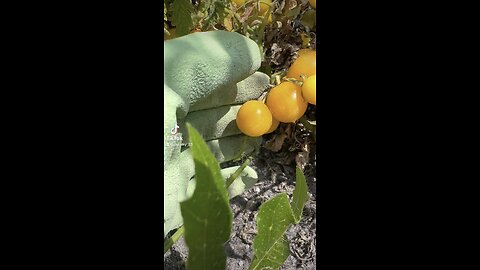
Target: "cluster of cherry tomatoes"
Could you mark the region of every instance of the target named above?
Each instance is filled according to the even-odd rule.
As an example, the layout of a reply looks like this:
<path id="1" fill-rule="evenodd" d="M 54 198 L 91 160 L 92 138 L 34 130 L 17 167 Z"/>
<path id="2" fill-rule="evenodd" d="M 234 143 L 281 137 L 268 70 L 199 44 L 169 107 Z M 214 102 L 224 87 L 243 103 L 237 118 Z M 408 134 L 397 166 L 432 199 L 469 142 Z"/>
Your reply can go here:
<path id="1" fill-rule="evenodd" d="M 270 90 L 265 101 L 255 100 L 248 101 L 242 105 L 237 114 L 236 119 L 237 126 L 244 134 L 252 137 L 256 137 L 273 132 L 278 126 L 280 122 L 289 123 L 295 122 L 303 116 L 307 109 L 308 103 L 316 105 L 316 51 L 308 49 L 303 49 L 298 52 L 299 56 L 290 67 L 286 75 L 286 79 L 278 85 Z"/>

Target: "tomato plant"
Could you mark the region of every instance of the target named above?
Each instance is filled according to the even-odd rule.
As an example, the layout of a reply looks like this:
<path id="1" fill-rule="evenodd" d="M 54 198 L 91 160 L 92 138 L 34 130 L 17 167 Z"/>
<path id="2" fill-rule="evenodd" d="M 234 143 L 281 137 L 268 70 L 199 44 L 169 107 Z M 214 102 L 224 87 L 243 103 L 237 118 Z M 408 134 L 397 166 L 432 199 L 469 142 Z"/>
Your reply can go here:
<path id="1" fill-rule="evenodd" d="M 307 108 L 307 103 L 303 97 L 301 91 L 301 87 L 295 83 L 287 81 L 280 84 L 272 89 L 268 94 L 266 103 L 271 112 L 273 117 L 279 121 L 286 123 L 294 122 L 300 118 L 305 112 Z"/>
<path id="2" fill-rule="evenodd" d="M 286 151 L 293 155 L 302 154 L 302 158 L 309 157 L 308 151 L 311 141 L 304 140 L 301 151 L 296 145 L 299 138 L 311 137 L 303 135 L 307 132 L 315 141 L 316 79 L 316 0 L 290 1 L 286 0 L 164 0 L 164 40 L 183 36 L 191 33 L 220 30 L 239 33 L 256 42 L 261 52 L 261 66 L 259 70 L 269 76 L 272 89 L 267 89 L 259 100 L 248 101 L 241 106 L 236 116 L 236 124 L 240 131 L 250 137 L 259 137 L 265 135 L 263 140 L 278 143 L 280 151 Z M 265 240 L 282 239 L 282 235 L 278 234 L 276 238 L 270 234 L 271 228 L 279 225 L 280 222 L 264 223 L 267 219 L 269 206 L 265 203 L 263 216 L 259 214 L 258 226 L 261 237 L 261 227 L 268 228 L 268 237 L 260 238 L 254 246 L 254 254 L 265 254 L 272 250 Z M 279 265 L 288 255 L 288 249 L 285 250 L 284 258 L 275 254 L 276 260 L 265 265 L 258 258 L 254 257 L 250 269 L 259 269 L 265 266 L 276 270 Z M 284 205 L 283 209 L 289 208 L 286 196 L 273 203 Z M 279 221 L 289 217 L 291 210 L 284 216 L 275 213 Z M 179 229 L 171 239 L 177 239 L 183 232 Z M 244 163 L 235 174 L 240 174 L 248 163 Z M 218 231 L 222 229 L 217 220 L 208 222 L 216 222 Z M 307 187 L 298 187 L 302 190 L 306 192 Z M 201 209 L 201 204 L 192 204 Z M 194 233 L 190 233 L 192 238 L 196 237 Z M 274 152 L 278 151 L 263 147 Z M 285 144 L 290 147 L 280 147 Z M 280 122 L 287 123 L 280 126 Z M 229 179 L 236 179 L 231 175 Z M 292 207 L 298 210 L 301 207 Z M 299 221 L 295 216 L 295 222 Z M 211 164 L 215 163 L 213 158 Z"/>
<path id="3" fill-rule="evenodd" d="M 236 122 L 239 129 L 246 135 L 253 137 L 257 137 L 263 135 L 271 128 L 272 124 L 272 115 L 267 106 L 263 102 L 255 100 L 251 100 L 243 104 L 239 110 L 236 117 Z"/>

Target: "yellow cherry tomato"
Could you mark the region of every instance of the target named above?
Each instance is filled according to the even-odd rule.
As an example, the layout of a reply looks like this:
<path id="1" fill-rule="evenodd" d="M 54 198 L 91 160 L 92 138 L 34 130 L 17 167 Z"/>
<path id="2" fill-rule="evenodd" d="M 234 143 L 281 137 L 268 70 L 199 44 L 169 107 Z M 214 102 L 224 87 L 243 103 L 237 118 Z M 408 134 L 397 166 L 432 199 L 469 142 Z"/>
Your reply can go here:
<path id="1" fill-rule="evenodd" d="M 272 125 L 272 115 L 270 111 L 266 105 L 262 102 L 257 100 L 248 101 L 241 106 L 237 114 L 236 119 L 237 126 L 241 132 L 248 136 L 253 137 L 258 137 L 263 135 L 269 130 Z"/>
<path id="2" fill-rule="evenodd" d="M 307 102 L 311 104 L 316 105 L 316 75 L 312 75 L 306 79 L 302 86 L 302 94 L 304 98 Z"/>
<path id="3" fill-rule="evenodd" d="M 280 122 L 274 118 L 272 116 L 272 124 L 270 128 L 265 134 L 268 134 L 274 131 L 278 128 Z"/>
<path id="4" fill-rule="evenodd" d="M 303 75 L 306 77 L 316 74 L 316 51 L 311 50 L 310 52 L 305 52 L 301 54 L 300 55 L 294 62 L 290 67 L 288 71 L 286 76 L 289 78 L 293 78 L 298 80 L 302 80 L 301 75 Z"/>
<path id="5" fill-rule="evenodd" d="M 268 95 L 266 103 L 272 114 L 273 118 L 274 118 L 281 122 L 287 123 L 294 122 L 302 117 L 305 112 L 307 108 L 308 103 L 304 99 L 302 95 L 302 91 L 300 86 L 292 82 L 286 81 L 280 84 L 272 89 Z"/>
<path id="6" fill-rule="evenodd" d="M 311 49 L 299 49 L 301 50 L 297 51 L 297 54 L 300 56 L 306 53 L 313 52 L 315 51 Z"/>

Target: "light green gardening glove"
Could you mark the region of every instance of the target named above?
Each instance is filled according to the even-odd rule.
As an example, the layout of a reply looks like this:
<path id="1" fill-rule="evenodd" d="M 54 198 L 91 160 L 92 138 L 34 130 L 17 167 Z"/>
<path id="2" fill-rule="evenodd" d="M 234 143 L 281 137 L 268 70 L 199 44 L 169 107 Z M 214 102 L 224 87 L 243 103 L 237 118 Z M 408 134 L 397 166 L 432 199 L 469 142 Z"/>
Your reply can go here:
<path id="1" fill-rule="evenodd" d="M 185 123 L 189 123 L 199 131 L 219 162 L 225 162 L 239 157 L 243 152 L 250 153 L 260 144 L 261 138 L 252 139 L 241 134 L 235 123 L 237 111 L 244 102 L 258 98 L 269 85 L 269 76 L 256 71 L 260 66 L 261 58 L 259 49 L 256 43 L 240 34 L 222 31 L 201 32 L 164 42 L 164 169 L 164 235 L 183 224 L 179 203 L 192 194 L 195 184 L 193 177 L 195 172 L 194 164 L 187 141 Z M 229 188 L 230 198 L 237 195 L 257 181 L 257 174 L 252 168 L 246 167 L 242 174 Z M 222 169 L 222 175 L 227 179 L 238 167 Z"/>

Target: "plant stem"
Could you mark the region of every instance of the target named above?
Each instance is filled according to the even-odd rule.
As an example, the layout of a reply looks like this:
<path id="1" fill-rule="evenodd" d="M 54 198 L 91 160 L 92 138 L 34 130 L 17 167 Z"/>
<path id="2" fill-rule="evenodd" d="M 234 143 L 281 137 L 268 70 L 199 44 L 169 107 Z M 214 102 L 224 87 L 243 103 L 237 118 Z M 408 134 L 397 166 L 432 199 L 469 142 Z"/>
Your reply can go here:
<path id="1" fill-rule="evenodd" d="M 252 156 L 249 156 L 237 170 L 228 178 L 227 177 L 226 184 L 227 189 L 234 181 L 236 179 L 240 176 L 241 173 L 245 168 L 252 160 Z"/>
<path id="2" fill-rule="evenodd" d="M 168 239 L 167 240 L 164 244 L 164 255 L 173 245 L 173 244 L 177 242 L 181 236 L 183 236 L 185 230 L 182 224 L 181 228 L 180 226 L 177 231 Z"/>

